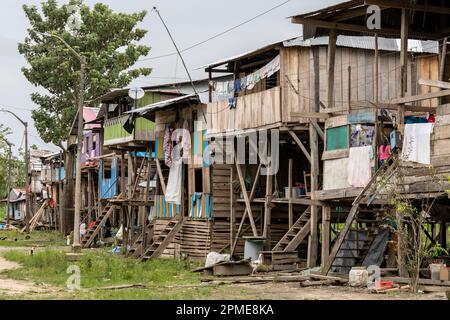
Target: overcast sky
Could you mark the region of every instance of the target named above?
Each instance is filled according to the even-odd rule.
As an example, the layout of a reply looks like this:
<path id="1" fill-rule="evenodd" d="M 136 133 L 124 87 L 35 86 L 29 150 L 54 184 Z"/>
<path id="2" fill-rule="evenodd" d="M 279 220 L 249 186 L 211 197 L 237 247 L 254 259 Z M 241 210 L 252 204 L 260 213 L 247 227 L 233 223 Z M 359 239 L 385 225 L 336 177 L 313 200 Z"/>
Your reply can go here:
<path id="1" fill-rule="evenodd" d="M 150 12 L 153 6 L 157 7 L 167 24 L 180 48 L 185 48 L 208 38 L 259 14 L 285 1 L 282 0 L 221 0 L 160 0 L 156 1 L 146 0 L 102 0 L 115 11 L 132 12 L 143 10 Z M 269 43 L 297 36 L 300 32 L 300 26 L 292 24 L 287 17 L 295 14 L 307 12 L 340 2 L 339 0 L 292 0 L 286 4 L 253 21 L 230 32 L 184 53 L 184 57 L 193 77 L 197 79 L 206 77 L 203 71 L 195 69 L 210 62 L 255 49 Z M 33 125 L 30 111 L 36 106 L 31 102 L 30 94 L 37 89 L 29 83 L 20 71 L 26 62 L 17 50 L 17 43 L 25 38 L 28 22 L 22 10 L 22 4 L 40 4 L 41 0 L 1 0 L 0 5 L 0 68 L 1 72 L 0 83 L 0 104 L 14 106 L 13 111 L 30 123 L 30 145 L 35 143 L 38 147 L 55 151 L 59 150 L 54 146 L 44 144 Z M 173 56 L 139 62 L 136 66 L 147 66 L 153 68 L 152 74 L 148 77 L 137 80 L 133 84 L 140 86 L 185 80 L 186 74 L 177 56 Z M 152 47 L 148 57 L 154 57 L 174 52 L 174 48 L 166 32 L 156 14 L 152 11 L 139 26 L 150 31 L 142 42 Z M 16 145 L 16 150 L 23 142 L 23 127 L 11 116 L 0 112 L 0 122 L 12 128 L 14 133 L 8 138 Z M 85 3 L 91 6 L 99 1 L 85 0 Z M 68 3 L 61 0 L 60 3 Z"/>

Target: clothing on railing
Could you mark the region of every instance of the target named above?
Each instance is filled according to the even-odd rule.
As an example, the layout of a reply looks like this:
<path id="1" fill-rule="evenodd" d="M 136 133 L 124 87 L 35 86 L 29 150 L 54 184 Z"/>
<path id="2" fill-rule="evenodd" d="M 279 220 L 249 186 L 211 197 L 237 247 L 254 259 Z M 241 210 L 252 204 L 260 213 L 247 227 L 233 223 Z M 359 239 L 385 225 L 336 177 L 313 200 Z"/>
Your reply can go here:
<path id="1" fill-rule="evenodd" d="M 404 136 L 402 152 L 402 159 L 405 161 L 410 161 L 425 164 L 430 164 L 430 143 L 431 135 L 433 128 L 433 123 L 415 123 L 411 124 L 406 124 L 404 131 Z"/>

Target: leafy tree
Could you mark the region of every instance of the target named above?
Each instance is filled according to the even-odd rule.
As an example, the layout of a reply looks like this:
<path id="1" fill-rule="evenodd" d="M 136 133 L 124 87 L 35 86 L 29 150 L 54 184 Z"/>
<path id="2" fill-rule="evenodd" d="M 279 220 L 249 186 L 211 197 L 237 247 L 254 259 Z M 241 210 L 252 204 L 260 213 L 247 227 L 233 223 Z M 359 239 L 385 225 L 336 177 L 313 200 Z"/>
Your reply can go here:
<path id="1" fill-rule="evenodd" d="M 30 23 L 28 34 L 23 43 L 19 43 L 19 51 L 26 59 L 29 65 L 21 70 L 25 76 L 33 85 L 47 89 L 45 94 L 36 92 L 31 95 L 32 101 L 39 106 L 32 114 L 35 125 L 42 139 L 47 143 L 51 142 L 60 146 L 62 141 L 66 140 L 70 126 L 76 114 L 77 88 L 80 67 L 79 62 L 69 51 L 60 40 L 43 34 L 54 34 L 61 37 L 80 54 L 87 58 L 86 83 L 85 99 L 89 100 L 104 94 L 111 88 L 118 88 L 126 86 L 134 79 L 142 75 L 149 75 L 152 69 L 146 68 L 131 68 L 140 57 L 148 55 L 150 48 L 137 43 L 147 34 L 146 30 L 137 28 L 137 24 L 142 21 L 146 15 L 146 11 L 129 14 L 113 12 L 108 6 L 100 3 L 95 4 L 92 8 L 84 4 L 82 0 L 72 0 L 66 5 L 58 5 L 57 0 L 48 0 L 42 3 L 41 11 L 35 6 L 24 5 L 23 9 Z M 66 28 L 69 18 L 73 18 L 72 9 L 74 5 L 78 6 L 82 22 L 75 32 L 69 32 Z"/>
<path id="2" fill-rule="evenodd" d="M 8 163 L 9 148 L 5 140 L 10 133 L 11 133 L 11 129 L 0 124 L 0 198 L 6 198 L 7 194 Z M 20 159 L 12 155 L 11 156 L 11 187 L 22 187 L 25 185 L 24 174 L 24 168 L 23 153 L 19 155 Z"/>

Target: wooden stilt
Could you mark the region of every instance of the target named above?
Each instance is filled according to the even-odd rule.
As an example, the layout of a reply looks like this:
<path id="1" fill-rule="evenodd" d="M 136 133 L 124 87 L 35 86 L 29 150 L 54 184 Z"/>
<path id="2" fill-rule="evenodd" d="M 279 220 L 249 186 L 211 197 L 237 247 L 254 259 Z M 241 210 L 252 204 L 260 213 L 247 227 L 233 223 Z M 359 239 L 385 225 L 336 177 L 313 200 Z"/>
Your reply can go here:
<path id="1" fill-rule="evenodd" d="M 293 163 L 293 159 L 289 159 L 288 170 L 288 190 L 289 194 L 287 195 L 288 201 L 288 217 L 289 229 L 292 227 L 293 223 L 293 213 L 292 194 L 292 187 Z"/>
<path id="2" fill-rule="evenodd" d="M 237 242 L 243 228 L 244 223 L 246 218 L 248 214 L 248 211 L 246 207 L 245 209 L 242 218 L 235 236 L 234 238 L 234 242 L 232 244 L 231 250 L 231 254 L 234 254 L 236 248 Z M 253 183 L 252 189 L 249 197 L 250 203 L 253 199 L 256 191 L 256 187 L 258 183 L 259 180 L 262 164 L 260 161 Z"/>
<path id="3" fill-rule="evenodd" d="M 249 196 L 247 192 L 244 179 L 240 165 L 237 161 L 236 150 L 235 153 L 234 157 L 235 161 L 235 164 L 238 175 L 239 180 L 245 203 L 249 218 L 252 228 L 253 235 L 256 237 L 258 233 L 256 227 L 253 216 L 250 203 Z"/>
<path id="4" fill-rule="evenodd" d="M 323 268 L 323 263 L 328 260 L 329 256 L 330 248 L 331 226 L 331 207 L 329 206 L 323 206 L 322 209 L 322 239 L 321 256 L 322 266 Z"/>

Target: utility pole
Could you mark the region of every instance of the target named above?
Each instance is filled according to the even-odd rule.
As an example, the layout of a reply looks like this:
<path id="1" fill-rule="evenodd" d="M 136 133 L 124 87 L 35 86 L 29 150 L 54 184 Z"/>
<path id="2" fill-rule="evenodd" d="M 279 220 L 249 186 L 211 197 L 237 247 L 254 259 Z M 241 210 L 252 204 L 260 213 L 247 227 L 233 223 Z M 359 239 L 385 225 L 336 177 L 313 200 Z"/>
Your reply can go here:
<path id="1" fill-rule="evenodd" d="M 74 228 L 74 234 L 73 251 L 78 253 L 81 249 L 80 238 L 80 224 L 81 198 L 81 161 L 83 142 L 83 124 L 84 120 L 83 115 L 84 98 L 85 82 L 85 72 L 86 60 L 84 57 L 80 57 L 80 63 L 81 63 L 79 84 L 78 103 L 78 120 L 77 143 L 76 174 L 75 197 L 75 205 Z"/>
<path id="2" fill-rule="evenodd" d="M 39 33 L 45 36 L 54 37 L 63 43 L 69 50 L 80 62 L 80 74 L 77 98 L 78 121 L 77 136 L 76 174 L 75 177 L 76 180 L 75 187 L 74 230 L 73 241 L 73 252 L 77 253 L 81 251 L 80 236 L 80 223 L 81 201 L 81 159 L 83 144 L 83 124 L 84 120 L 83 116 L 85 81 L 86 57 L 82 56 L 67 43 L 64 39 L 57 35 L 52 33 Z"/>
<path id="3" fill-rule="evenodd" d="M 12 144 L 6 140 L 5 140 L 8 145 L 9 149 L 8 154 L 8 168 L 7 187 L 7 205 L 6 209 L 7 217 L 7 223 L 9 226 L 10 222 L 10 217 L 9 212 L 10 206 L 10 202 L 11 182 L 11 160 L 12 152 L 11 148 Z"/>
<path id="4" fill-rule="evenodd" d="M 25 190 L 26 188 L 25 195 L 26 204 L 25 213 L 25 229 L 27 234 L 29 234 L 29 219 L 30 221 L 29 212 L 29 190 L 30 186 L 29 179 L 29 162 L 28 139 L 28 124 L 27 122 L 22 120 L 21 118 L 11 111 L 3 109 L 0 109 L 0 112 L 4 112 L 8 113 L 12 115 L 24 126 L 25 144 L 25 153 L 24 157 L 25 167 Z"/>

